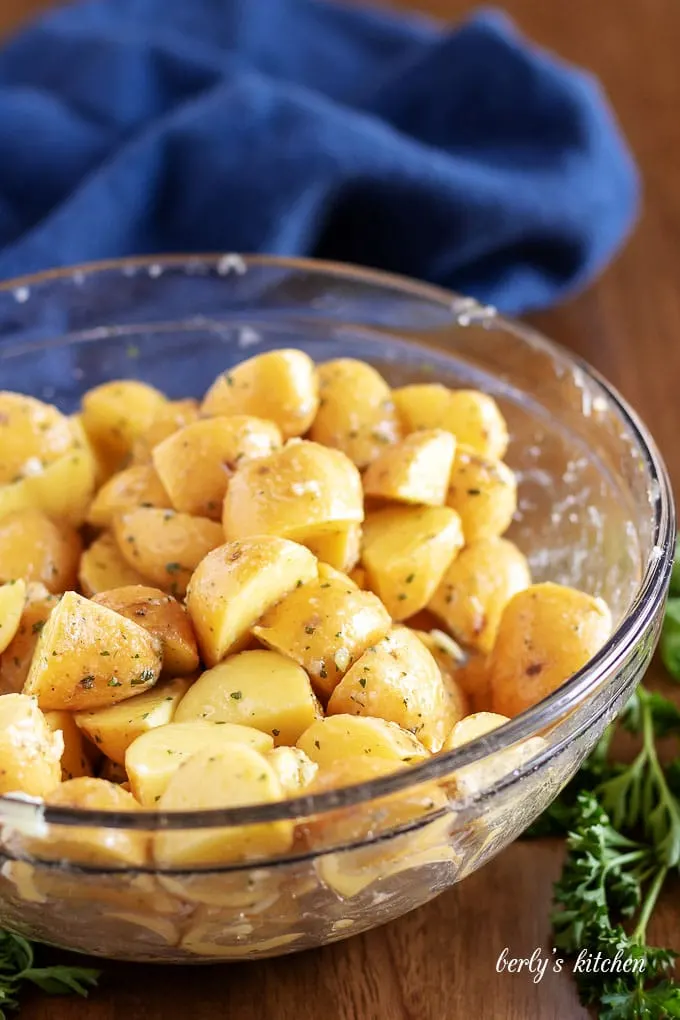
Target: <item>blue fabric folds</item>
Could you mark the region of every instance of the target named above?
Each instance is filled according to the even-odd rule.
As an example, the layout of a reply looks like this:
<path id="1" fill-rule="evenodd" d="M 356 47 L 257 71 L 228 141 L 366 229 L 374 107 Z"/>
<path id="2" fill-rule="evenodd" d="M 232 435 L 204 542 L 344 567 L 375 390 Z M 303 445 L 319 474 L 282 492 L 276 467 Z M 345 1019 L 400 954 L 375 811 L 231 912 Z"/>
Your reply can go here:
<path id="1" fill-rule="evenodd" d="M 50 13 L 0 51 L 0 278 L 91 259 L 159 252 L 234 251 L 309 255 L 370 265 L 442 284 L 514 312 L 547 305 L 593 278 L 621 244 L 635 218 L 638 188 L 636 170 L 597 83 L 589 75 L 539 51 L 522 39 L 504 16 L 487 11 L 451 30 L 419 18 L 312 0 L 89 0 Z"/>

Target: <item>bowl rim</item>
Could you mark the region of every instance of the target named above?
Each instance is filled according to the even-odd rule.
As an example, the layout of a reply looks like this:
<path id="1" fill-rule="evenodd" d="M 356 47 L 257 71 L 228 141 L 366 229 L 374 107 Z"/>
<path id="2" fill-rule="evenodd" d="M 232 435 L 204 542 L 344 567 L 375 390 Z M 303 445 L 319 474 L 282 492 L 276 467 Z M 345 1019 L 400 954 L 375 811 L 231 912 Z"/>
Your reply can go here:
<path id="1" fill-rule="evenodd" d="M 441 752 L 420 763 L 379 778 L 329 791 L 268 803 L 234 808 L 173 812 L 143 810 L 132 812 L 97 811 L 46 805 L 42 800 L 17 794 L 0 796 L 0 822 L 20 826 L 41 823 L 134 830 L 183 830 L 301 819 L 344 809 L 444 778 L 458 769 L 537 735 L 610 683 L 624 661 L 649 628 L 668 588 L 675 544 L 675 511 L 669 476 L 657 446 L 643 422 L 613 386 L 585 360 L 527 326 L 497 314 L 494 309 L 440 287 L 395 274 L 353 265 L 312 259 L 218 252 L 208 253 L 136 256 L 82 263 L 21 276 L 0 282 L 0 297 L 19 290 L 62 279 L 74 282 L 82 275 L 143 270 L 153 266 L 186 270 L 188 276 L 201 268 L 227 279 L 231 272 L 241 275 L 250 269 L 273 267 L 323 276 L 330 281 L 340 278 L 408 294 L 450 309 L 452 325 L 466 325 L 473 318 L 504 329 L 572 369 L 578 369 L 597 386 L 629 431 L 637 454 L 641 456 L 653 498 L 653 544 L 629 609 L 599 652 L 585 666 L 545 699 L 500 727 L 452 751 Z M 573 739 L 571 734 L 532 757 L 511 775 L 513 784 Z M 508 784 L 507 779 L 493 783 L 481 793 L 484 798 Z M 33 352 L 44 344 L 39 341 L 30 345 Z"/>

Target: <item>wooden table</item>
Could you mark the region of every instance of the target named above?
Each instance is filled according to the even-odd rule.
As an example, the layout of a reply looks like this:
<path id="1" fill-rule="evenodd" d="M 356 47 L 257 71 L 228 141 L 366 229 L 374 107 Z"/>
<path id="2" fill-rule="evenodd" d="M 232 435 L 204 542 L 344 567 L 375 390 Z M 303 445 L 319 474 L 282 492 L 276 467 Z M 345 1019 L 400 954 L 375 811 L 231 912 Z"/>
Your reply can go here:
<path id="1" fill-rule="evenodd" d="M 579 1005 L 569 973 L 548 976 L 538 985 L 525 975 L 495 974 L 495 961 L 505 945 L 517 956 L 529 955 L 536 946 L 548 947 L 551 883 L 559 871 L 560 845 L 545 843 L 517 843 L 481 871 L 434 902 L 384 928 L 324 950 L 264 963 L 190 970 L 108 965 L 101 990 L 89 1001 L 34 999 L 21 1010 L 24 1020 L 297 1020 L 513 1020 L 577 1020 L 588 1015 Z M 545 0 L 506 0 L 505 6 L 529 36 L 600 75 L 645 174 L 645 213 L 627 250 L 585 295 L 533 320 L 547 334 L 583 355 L 614 383 L 643 416 L 657 438 L 676 484 L 680 481 L 680 410 L 676 411 L 680 382 L 680 61 L 680 4 L 675 0 L 572 0 L 564 4 Z M 680 925 L 673 897 L 666 896 L 654 925 L 651 938 L 680 950 Z M 30 12 L 49 6 L 49 0 L 0 0 L 0 30 L 9 28 Z M 469 0 L 414 0 L 411 5 L 452 19 L 473 7 Z"/>

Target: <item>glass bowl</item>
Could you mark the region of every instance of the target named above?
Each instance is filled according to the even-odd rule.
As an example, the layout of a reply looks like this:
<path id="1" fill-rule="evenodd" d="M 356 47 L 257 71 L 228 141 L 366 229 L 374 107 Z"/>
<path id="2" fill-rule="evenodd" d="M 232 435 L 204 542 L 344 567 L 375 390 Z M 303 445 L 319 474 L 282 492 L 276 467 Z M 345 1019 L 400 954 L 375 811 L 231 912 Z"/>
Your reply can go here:
<path id="1" fill-rule="evenodd" d="M 609 601 L 617 625 L 610 640 L 586 667 L 540 704 L 483 738 L 403 771 L 344 789 L 269 805 L 176 814 L 118 814 L 49 808 L 25 798 L 1 797 L 0 924 L 31 938 L 92 954 L 135 961 L 198 962 L 268 956 L 316 947 L 384 923 L 429 900 L 479 867 L 519 835 L 559 792 L 628 697 L 648 666 L 661 624 L 674 544 L 674 511 L 666 470 L 646 429 L 611 387 L 578 358 L 484 307 L 431 286 L 353 267 L 275 258 L 226 255 L 125 260 L 46 273 L 0 286 L 0 386 L 33 394 L 73 412 L 84 390 L 113 378 L 134 377 L 156 385 L 173 397 L 202 394 L 218 373 L 252 354 L 278 347 L 297 346 L 319 361 L 344 355 L 371 361 L 393 385 L 419 381 L 480 388 L 496 397 L 510 425 L 508 461 L 520 478 L 520 506 L 510 534 L 530 560 L 534 577 L 570 583 Z M 129 866 L 116 849 L 130 841 L 216 836 L 224 826 L 271 824 L 296 823 L 296 840 L 287 855 L 206 869 Z M 90 836 L 111 849 L 109 864 L 84 866 L 79 850 Z"/>

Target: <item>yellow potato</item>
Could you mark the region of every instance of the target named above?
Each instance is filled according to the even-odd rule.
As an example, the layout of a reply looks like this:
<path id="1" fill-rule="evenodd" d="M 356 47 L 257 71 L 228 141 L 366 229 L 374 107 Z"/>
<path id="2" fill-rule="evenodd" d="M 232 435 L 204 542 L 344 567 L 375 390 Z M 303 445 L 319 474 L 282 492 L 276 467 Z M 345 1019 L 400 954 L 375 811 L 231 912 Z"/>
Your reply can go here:
<path id="1" fill-rule="evenodd" d="M 464 744 L 476 739 L 503 725 L 510 720 L 507 716 L 489 712 L 478 712 L 467 716 L 454 725 L 442 748 L 444 751 L 456 749 Z"/>
<path id="2" fill-rule="evenodd" d="M 453 725 L 467 715 L 470 710 L 469 698 L 459 681 L 459 675 L 466 657 L 450 636 L 441 631 L 434 629 L 428 632 L 413 631 L 430 652 L 439 668 L 447 695 L 449 724 Z"/>
<path id="3" fill-rule="evenodd" d="M 202 517 L 196 517 L 171 511 L 144 507 L 129 511 L 117 517 L 114 523 L 114 532 L 118 547 L 124 559 L 149 582 L 174 595 L 184 595 L 192 572 L 209 552 L 222 544 L 224 540 L 222 529 L 218 523 Z"/>
<path id="4" fill-rule="evenodd" d="M 438 585 L 444 572 L 463 546 L 463 534 L 459 515 L 449 507 L 390 507 L 368 515 L 364 528 L 362 563 L 366 571 L 369 587 L 378 594 L 395 620 L 404 620 L 416 613 L 427 605 Z"/>
<path id="5" fill-rule="evenodd" d="M 335 762 L 366 755 L 376 758 L 385 758 L 407 763 L 422 761 L 429 757 L 429 753 L 414 735 L 396 724 L 380 718 L 347 714 L 339 714 L 320 719 L 311 724 L 298 739 L 297 746 L 307 754 L 309 758 L 323 768 L 331 767 Z"/>
<path id="6" fill-rule="evenodd" d="M 26 582 L 22 579 L 18 579 L 0 585 L 0 654 L 4 652 L 14 639 L 19 629 L 26 599 Z"/>
<path id="7" fill-rule="evenodd" d="M 245 744 L 263 753 L 273 749 L 273 738 L 257 729 L 226 723 L 215 723 L 202 720 L 190 722 L 173 722 L 150 730 L 140 736 L 129 745 L 125 757 L 125 766 L 133 794 L 144 807 L 153 807 L 157 804 L 175 772 L 193 756 L 205 750 L 217 753 L 223 750 L 229 755 L 236 744 Z"/>
<path id="8" fill-rule="evenodd" d="M 184 513 L 221 520 L 223 500 L 231 477 L 239 465 L 246 461 L 266 456 L 282 446 L 281 432 L 274 423 L 250 416 L 234 415 L 230 417 L 214 417 L 195 422 L 175 432 L 153 449 L 152 456 L 154 466 L 171 499 L 174 508 Z"/>
<path id="9" fill-rule="evenodd" d="M 105 532 L 99 536 L 81 556 L 78 577 L 83 592 L 90 597 L 100 592 L 131 585 L 143 585 L 145 580 L 140 573 L 132 568 L 122 556 L 112 534 Z"/>
<path id="10" fill-rule="evenodd" d="M 268 457 L 244 463 L 231 479 L 224 502 L 223 524 L 227 540 L 255 535 L 274 534 L 304 543 L 319 533 L 338 530 L 342 526 L 363 521 L 363 495 L 359 472 L 343 453 L 308 441 L 291 442 Z"/>
<path id="11" fill-rule="evenodd" d="M 163 394 L 147 384 L 134 380 L 116 380 L 98 386 L 85 393 L 82 402 L 82 422 L 86 433 L 100 461 L 116 469 L 131 452 L 135 440 L 144 436 L 167 401 Z"/>
<path id="12" fill-rule="evenodd" d="M 58 601 L 58 596 L 50 594 L 42 584 L 31 583 L 26 586 L 25 602 L 18 628 L 10 643 L 0 658 L 0 694 L 18 693 L 22 691 L 31 662 L 40 631 L 52 610 Z"/>
<path id="13" fill-rule="evenodd" d="M 390 615 L 374 593 L 360 591 L 347 577 L 324 564 L 320 564 L 318 577 L 291 591 L 286 598 L 265 613 L 252 631 L 258 640 L 295 660 L 307 671 L 318 694 L 326 699 L 350 666 L 365 650 L 385 636 L 391 625 Z"/>
<path id="14" fill-rule="evenodd" d="M 450 477 L 447 504 L 458 512 L 461 518 L 466 544 L 480 540 L 501 535 L 509 526 L 517 506 L 517 484 L 513 472 L 502 462 L 485 457 L 459 444 Z"/>
<path id="15" fill-rule="evenodd" d="M 49 711 L 44 713 L 45 720 L 51 731 L 61 733 L 64 744 L 64 750 L 61 759 L 61 777 L 63 781 L 85 776 L 94 776 L 94 765 L 96 757 L 96 750 L 85 738 L 76 722 L 76 714 L 66 711 Z"/>
<path id="16" fill-rule="evenodd" d="M 99 593 L 93 597 L 93 602 L 107 607 L 138 624 L 161 641 L 163 655 L 163 671 L 166 676 L 175 677 L 193 673 L 200 666 L 197 645 L 191 622 L 184 607 L 171 596 L 158 589 L 137 585 L 131 585 Z"/>
<path id="17" fill-rule="evenodd" d="M 125 784 L 125 789 L 130 790 L 130 786 L 126 770 L 123 766 L 108 759 L 104 758 L 98 772 L 99 778 L 121 785 Z M 75 727 L 81 732 L 75 721 L 78 714 L 68 713 L 73 717 Z"/>
<path id="18" fill-rule="evenodd" d="M 141 735 L 155 728 L 167 725 L 175 718 L 178 705 L 189 688 L 189 680 L 181 678 L 161 682 L 145 693 L 118 704 L 92 711 L 79 712 L 72 715 L 75 723 L 109 760 L 124 767 L 127 748 Z"/>
<path id="19" fill-rule="evenodd" d="M 206 749 L 193 756 L 172 776 L 158 804 L 161 811 L 186 811 L 237 807 L 275 802 L 283 799 L 283 790 L 274 769 L 263 754 L 245 745 L 234 744 L 227 749 L 217 750 Z M 215 827 L 178 832 L 159 832 L 154 840 L 154 860 L 158 867 L 176 867 L 215 866 L 282 854 L 291 849 L 293 838 L 293 822 L 280 821 L 239 827 Z"/>
<path id="20" fill-rule="evenodd" d="M 162 406 L 154 418 L 152 423 L 143 435 L 138 437 L 133 443 L 131 457 L 134 464 L 150 462 L 153 448 L 179 429 L 198 420 L 199 414 L 199 402 L 192 398 L 180 399 L 182 400 L 169 401 Z"/>
<path id="21" fill-rule="evenodd" d="M 121 513 L 140 506 L 167 509 L 171 507 L 170 498 L 152 465 L 142 464 L 132 466 L 115 474 L 99 489 L 90 506 L 87 517 L 87 522 L 97 528 L 107 529 L 111 527 L 116 516 Z"/>
<path id="22" fill-rule="evenodd" d="M 203 559 L 192 576 L 187 593 L 187 607 L 197 636 L 203 659 L 208 666 L 214 666 L 232 650 L 236 650 L 258 618 L 297 586 L 317 576 L 317 561 L 309 550 L 292 542 L 272 536 L 262 536 L 229 543 L 214 550 Z"/>
<path id="23" fill-rule="evenodd" d="M 21 793 L 37 797 L 45 797 L 61 782 L 61 768 L 60 761 L 64 746 L 63 737 L 50 728 L 35 699 L 22 694 L 11 693 L 0 696 L 0 795 L 11 793 Z"/>
<path id="24" fill-rule="evenodd" d="M 67 418 L 54 407 L 32 397 L 7 391 L 0 391 L 0 486 L 9 484 L 27 476 L 41 471 L 71 449 L 73 442 L 73 436 Z"/>
<path id="25" fill-rule="evenodd" d="M 23 693 L 37 696 L 40 707 L 46 710 L 68 709 L 73 710 L 98 708 L 113 704 L 139 694 L 155 684 L 160 673 L 162 658 L 160 641 L 135 623 L 103 606 L 99 606 L 74 592 L 67 592 L 55 607 L 41 630 Z"/>
<path id="26" fill-rule="evenodd" d="M 357 523 L 351 523 L 342 526 L 337 530 L 318 534 L 307 539 L 304 543 L 319 560 L 342 572 L 347 573 L 355 567 L 360 556 L 362 533 L 361 525 Z"/>
<path id="27" fill-rule="evenodd" d="M 450 727 L 447 695 L 438 666 L 430 653 L 412 631 L 404 627 L 394 627 L 386 637 L 364 653 L 354 664 L 335 689 L 328 704 L 328 715 L 345 714 L 371 716 L 394 722 L 414 734 L 429 751 L 435 752 L 440 749 Z"/>
<path id="28" fill-rule="evenodd" d="M 490 676 L 488 666 L 488 657 L 480 655 L 471 655 L 467 660 L 456 672 L 456 682 L 463 692 L 472 711 L 477 713 L 490 711 L 491 703 Z"/>
<path id="29" fill-rule="evenodd" d="M 412 384 L 392 390 L 393 400 L 406 435 L 423 430 L 444 429 L 448 431 L 448 415 L 451 393 L 450 389 L 440 384 L 433 383 L 429 384 Z"/>
<path id="30" fill-rule="evenodd" d="M 250 415 L 275 422 L 284 438 L 299 436 L 307 432 L 318 409 L 318 386 L 313 362 L 303 351 L 282 349 L 258 355 L 241 363 L 219 376 L 208 391 L 201 407 L 201 413 L 208 416 L 225 415 Z"/>
<path id="31" fill-rule="evenodd" d="M 396 443 L 401 437 L 401 429 L 389 386 L 376 370 L 364 362 L 352 359 L 339 359 L 319 365 L 317 369 L 320 401 L 318 412 L 311 427 L 310 436 L 313 441 L 341 450 L 361 469 L 381 454 L 386 444 Z"/>
<path id="32" fill-rule="evenodd" d="M 440 384 L 414 384 L 395 390 L 393 394 L 394 401 L 407 434 L 422 429 L 444 429 L 452 433 L 460 443 L 465 444 L 484 456 L 501 460 L 508 446 L 508 435 L 506 423 L 494 399 L 488 395 L 476 390 L 450 390 Z"/>
<path id="33" fill-rule="evenodd" d="M 467 798 L 476 796 L 497 783 L 527 762 L 546 747 L 546 741 L 540 737 L 532 737 L 506 749 L 487 755 L 478 761 L 462 768 L 455 772 L 450 783 L 455 796 Z M 455 725 L 442 750 L 452 750 L 483 736 L 500 727 L 509 721 L 507 716 L 489 712 L 479 712 L 465 718 Z"/>
<path id="34" fill-rule="evenodd" d="M 611 614 L 605 602 L 572 588 L 551 583 L 534 584 L 513 596 L 503 611 L 489 665 L 492 711 L 513 717 L 541 701 L 579 670 L 594 656 L 610 635 L 612 624 Z"/>
<path id="35" fill-rule="evenodd" d="M 503 609 L 512 596 L 530 585 L 531 577 L 527 560 L 513 543 L 501 538 L 493 537 L 476 541 L 465 547 L 449 566 L 428 605 L 429 609 L 442 621 L 457 640 L 485 654 L 492 650 Z"/>
<path id="36" fill-rule="evenodd" d="M 81 542 L 78 534 L 71 526 L 63 523 L 59 527 L 39 510 L 30 509 L 19 513 L 11 514 L 0 520 L 0 584 L 20 577 L 29 582 L 39 582 L 55 594 L 75 586 L 81 550 Z"/>
<path id="37" fill-rule="evenodd" d="M 313 761 L 300 749 L 296 747 L 280 746 L 266 753 L 265 757 L 276 773 L 282 788 L 283 796 L 292 798 L 303 795 L 315 778 L 318 771 L 318 765 Z"/>
<path id="38" fill-rule="evenodd" d="M 184 697 L 177 711 L 176 722 L 204 719 L 216 723 L 228 722 L 250 726 L 272 735 L 276 745 L 292 745 L 319 714 L 319 707 L 308 677 L 304 670 L 290 659 L 271 651 L 251 650 L 232 656 L 201 675 Z"/>
<path id="39" fill-rule="evenodd" d="M 449 432 L 439 429 L 416 431 L 398 443 L 388 447 L 371 462 L 363 477 L 364 495 L 403 503 L 442 506 L 446 500 L 449 477 L 454 459 L 456 444 L 455 439 Z"/>
<path id="40" fill-rule="evenodd" d="M 95 488 L 96 464 L 92 453 L 86 443 L 75 438 L 72 450 L 48 465 L 41 473 L 30 475 L 0 489 L 0 520 L 10 514 L 35 508 L 42 511 L 55 521 L 63 521 L 78 528 L 83 522 Z"/>

